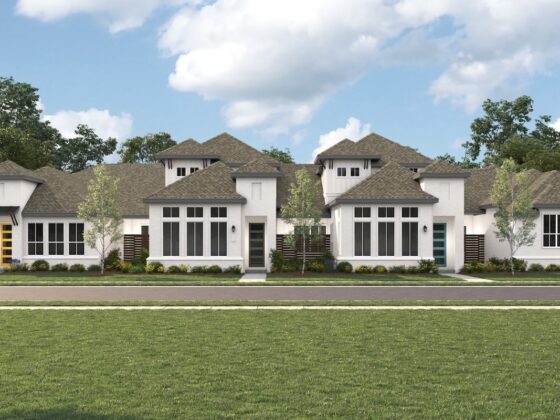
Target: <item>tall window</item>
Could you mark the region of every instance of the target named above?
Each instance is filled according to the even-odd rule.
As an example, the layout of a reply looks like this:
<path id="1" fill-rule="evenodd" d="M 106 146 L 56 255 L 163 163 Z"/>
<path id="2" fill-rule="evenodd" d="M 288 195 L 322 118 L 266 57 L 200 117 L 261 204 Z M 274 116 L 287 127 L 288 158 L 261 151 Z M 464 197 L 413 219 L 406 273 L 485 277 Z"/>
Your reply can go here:
<path id="1" fill-rule="evenodd" d="M 353 167 L 352 169 L 351 167 L 350 175 L 353 177 L 359 177 L 360 175 L 360 168 L 358 167 Z"/>
<path id="2" fill-rule="evenodd" d="M 346 175 L 346 168 L 337 168 L 337 176 L 341 177 L 345 177 Z"/>
<path id="3" fill-rule="evenodd" d="M 227 222 L 216 222 L 212 221 L 210 225 L 211 229 L 211 256 L 227 256 Z M 210 212 L 210 217 L 214 219 L 219 218 L 227 218 L 227 207 L 211 207 Z"/>
<path id="4" fill-rule="evenodd" d="M 378 210 L 378 256 L 394 256 L 394 230 L 395 223 L 390 219 L 394 219 L 395 215 L 394 207 L 379 207 Z"/>
<path id="5" fill-rule="evenodd" d="M 560 247 L 560 215 L 549 215 L 545 214 L 543 217 L 543 247 Z"/>
<path id="6" fill-rule="evenodd" d="M 163 222 L 163 256 L 179 256 L 179 222 Z"/>
<path id="7" fill-rule="evenodd" d="M 49 233 L 49 237 L 48 241 L 49 255 L 64 255 L 64 223 L 48 223 Z"/>
<path id="8" fill-rule="evenodd" d="M 187 222 L 187 256 L 203 256 L 203 222 Z"/>
<path id="9" fill-rule="evenodd" d="M 179 207 L 163 207 L 163 217 L 166 218 L 178 218 L 179 216 Z"/>
<path id="10" fill-rule="evenodd" d="M 371 222 L 355 222 L 354 227 L 354 235 L 355 241 L 354 252 L 355 256 L 371 256 Z"/>
<path id="11" fill-rule="evenodd" d="M 84 223 L 69 223 L 69 255 L 84 255 L 85 251 L 84 240 Z"/>
<path id="12" fill-rule="evenodd" d="M 43 236 L 43 223 L 28 223 L 28 255 L 43 255 L 44 251 Z"/>
<path id="13" fill-rule="evenodd" d="M 177 175 L 178 177 L 182 177 L 186 176 L 186 168 L 184 167 L 177 167 L 176 169 Z"/>
<path id="14" fill-rule="evenodd" d="M 402 221 L 402 256 L 418 256 L 418 222 L 414 220 L 418 218 L 418 207 L 402 207 L 402 216 L 403 220 L 410 219 L 412 220 Z"/>

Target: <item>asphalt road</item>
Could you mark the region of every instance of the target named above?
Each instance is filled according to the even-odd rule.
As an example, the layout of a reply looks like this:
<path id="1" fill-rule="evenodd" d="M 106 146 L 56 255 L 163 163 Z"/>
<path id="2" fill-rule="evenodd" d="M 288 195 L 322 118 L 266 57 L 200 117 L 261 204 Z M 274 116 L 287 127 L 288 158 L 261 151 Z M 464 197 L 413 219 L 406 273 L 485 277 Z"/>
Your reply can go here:
<path id="1" fill-rule="evenodd" d="M 560 286 L 0 286 L 0 301 L 173 301 L 184 300 L 189 301 L 212 300 L 316 300 L 320 301 L 327 300 L 560 300 Z"/>

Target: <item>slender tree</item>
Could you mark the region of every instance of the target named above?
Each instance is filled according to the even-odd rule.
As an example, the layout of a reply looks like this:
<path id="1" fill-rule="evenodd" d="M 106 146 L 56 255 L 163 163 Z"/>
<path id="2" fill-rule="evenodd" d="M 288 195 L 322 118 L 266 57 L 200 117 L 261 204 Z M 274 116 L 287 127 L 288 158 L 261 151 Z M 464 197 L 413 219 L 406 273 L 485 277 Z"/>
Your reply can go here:
<path id="1" fill-rule="evenodd" d="M 94 170 L 94 179 L 89 182 L 88 189 L 88 194 L 86 198 L 79 206 L 78 213 L 78 217 L 90 223 L 90 228 L 85 231 L 84 236 L 84 240 L 88 246 L 97 250 L 101 260 L 101 272 L 103 275 L 106 256 L 108 251 L 112 245 L 122 237 L 121 229 L 122 219 L 121 213 L 117 203 L 117 188 L 118 180 L 110 176 L 107 172 L 105 165 L 98 165 Z"/>
<path id="2" fill-rule="evenodd" d="M 514 256 L 521 246 L 529 246 L 534 243 L 536 236 L 534 232 L 536 213 L 532 206 L 532 195 L 526 173 L 518 171 L 518 167 L 512 159 L 506 159 L 499 169 L 491 194 L 492 202 L 497 207 L 494 224 L 497 229 L 495 233 L 500 242 L 507 241 L 509 245 L 511 272 L 514 276 Z"/>
<path id="3" fill-rule="evenodd" d="M 302 239 L 303 253 L 302 275 L 305 271 L 306 255 L 306 247 L 308 243 L 317 242 L 322 238 L 320 234 L 320 226 L 321 212 L 316 203 L 321 201 L 319 182 L 312 179 L 306 169 L 300 169 L 296 174 L 296 182 L 291 184 L 288 202 L 281 209 L 281 216 L 287 224 L 293 226 L 292 232 L 286 237 L 289 244 L 296 248 L 298 240 Z"/>

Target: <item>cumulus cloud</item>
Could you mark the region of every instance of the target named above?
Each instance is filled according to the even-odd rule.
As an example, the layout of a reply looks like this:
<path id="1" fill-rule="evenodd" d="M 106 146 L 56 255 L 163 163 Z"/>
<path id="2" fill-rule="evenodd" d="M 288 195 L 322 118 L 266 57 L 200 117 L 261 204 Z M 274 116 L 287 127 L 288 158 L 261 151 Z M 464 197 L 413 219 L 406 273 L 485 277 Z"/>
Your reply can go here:
<path id="1" fill-rule="evenodd" d="M 560 118 L 558 118 L 554 123 L 550 125 L 553 128 L 557 131 L 560 131 Z"/>
<path id="2" fill-rule="evenodd" d="M 50 115 L 44 115 L 42 119 L 50 121 L 51 125 L 59 130 L 64 137 L 71 137 L 75 135 L 74 131 L 79 124 L 86 124 L 96 132 L 96 134 L 105 139 L 111 137 L 122 140 L 130 136 L 132 128 L 133 120 L 132 115 L 125 113 L 118 115 L 113 115 L 107 110 L 101 110 L 93 108 L 84 111 L 62 110 Z"/>
<path id="3" fill-rule="evenodd" d="M 313 161 L 318 154 L 344 139 L 348 139 L 356 141 L 371 133 L 371 124 L 367 123 L 363 123 L 358 119 L 354 117 L 350 117 L 344 127 L 337 128 L 319 136 L 319 146 L 313 150 Z"/>

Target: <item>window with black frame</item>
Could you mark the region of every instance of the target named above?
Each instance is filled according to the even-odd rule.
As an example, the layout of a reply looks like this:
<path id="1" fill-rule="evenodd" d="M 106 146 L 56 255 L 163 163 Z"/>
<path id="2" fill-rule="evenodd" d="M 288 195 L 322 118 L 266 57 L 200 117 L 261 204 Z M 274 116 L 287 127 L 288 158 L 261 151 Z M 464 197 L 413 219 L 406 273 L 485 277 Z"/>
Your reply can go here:
<path id="1" fill-rule="evenodd" d="M 84 236 L 84 223 L 69 223 L 69 255 L 84 255 L 85 251 Z"/>
<path id="2" fill-rule="evenodd" d="M 552 214 L 544 214 L 543 217 L 543 247 L 549 247 L 551 248 L 560 247 L 560 215 Z"/>
<path id="3" fill-rule="evenodd" d="M 179 256 L 179 222 L 163 222 L 163 256 Z"/>
<path id="4" fill-rule="evenodd" d="M 395 256 L 394 247 L 395 223 L 394 221 L 395 211 L 394 207 L 378 207 L 378 256 Z"/>
<path id="5" fill-rule="evenodd" d="M 28 223 L 28 255 L 43 255 L 44 253 L 43 223 Z"/>
<path id="6" fill-rule="evenodd" d="M 48 231 L 49 235 L 48 240 L 48 245 L 49 255 L 64 255 L 64 223 L 48 223 Z"/>

